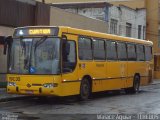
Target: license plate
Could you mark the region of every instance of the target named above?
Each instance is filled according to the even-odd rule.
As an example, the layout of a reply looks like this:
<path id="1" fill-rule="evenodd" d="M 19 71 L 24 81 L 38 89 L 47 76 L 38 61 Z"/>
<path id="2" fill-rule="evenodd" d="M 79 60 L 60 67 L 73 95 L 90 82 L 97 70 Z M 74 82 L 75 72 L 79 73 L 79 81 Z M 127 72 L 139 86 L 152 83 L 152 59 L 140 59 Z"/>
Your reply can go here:
<path id="1" fill-rule="evenodd" d="M 29 90 L 26 90 L 26 93 L 29 94 L 33 94 L 33 91 Z"/>

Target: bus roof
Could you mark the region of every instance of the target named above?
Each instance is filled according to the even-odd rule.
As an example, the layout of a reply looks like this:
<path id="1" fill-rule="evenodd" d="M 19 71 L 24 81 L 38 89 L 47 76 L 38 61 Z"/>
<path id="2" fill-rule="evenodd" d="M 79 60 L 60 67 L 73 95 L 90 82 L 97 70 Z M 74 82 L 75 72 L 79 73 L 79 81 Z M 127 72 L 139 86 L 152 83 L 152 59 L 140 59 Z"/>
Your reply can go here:
<path id="1" fill-rule="evenodd" d="M 86 30 L 74 28 L 63 26 L 59 26 L 59 28 L 63 29 L 67 29 L 67 33 L 80 35 L 85 36 L 98 38 L 107 39 L 119 41 L 129 42 L 138 43 L 144 44 L 153 45 L 153 42 L 149 41 L 150 40 L 145 40 L 133 38 L 120 36 L 117 35 L 104 33 L 92 31 L 90 30 Z"/>
<path id="2" fill-rule="evenodd" d="M 15 31 L 19 29 L 35 28 L 58 28 L 62 31 L 60 32 L 76 35 L 85 36 L 97 38 L 106 39 L 114 40 L 119 41 L 129 42 L 138 43 L 152 45 L 154 44 L 151 41 L 147 40 L 138 39 L 134 38 L 126 37 L 116 35 L 104 33 L 92 31 L 90 30 L 86 30 L 74 28 L 66 26 L 24 26 L 26 27 L 21 27 L 15 28 Z"/>

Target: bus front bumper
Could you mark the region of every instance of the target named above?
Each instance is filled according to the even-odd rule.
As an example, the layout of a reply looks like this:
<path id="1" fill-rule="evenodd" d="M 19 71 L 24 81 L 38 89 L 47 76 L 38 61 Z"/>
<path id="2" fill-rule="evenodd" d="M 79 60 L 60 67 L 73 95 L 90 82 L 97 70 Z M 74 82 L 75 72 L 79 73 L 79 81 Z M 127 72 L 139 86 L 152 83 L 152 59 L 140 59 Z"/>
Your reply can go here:
<path id="1" fill-rule="evenodd" d="M 29 88 L 25 86 L 7 86 L 7 93 L 12 94 L 18 94 L 27 95 L 31 95 L 46 96 L 50 96 L 48 95 L 53 96 L 60 96 L 59 92 L 58 87 L 50 88 L 46 88 L 42 86 L 40 87 L 31 87 Z"/>

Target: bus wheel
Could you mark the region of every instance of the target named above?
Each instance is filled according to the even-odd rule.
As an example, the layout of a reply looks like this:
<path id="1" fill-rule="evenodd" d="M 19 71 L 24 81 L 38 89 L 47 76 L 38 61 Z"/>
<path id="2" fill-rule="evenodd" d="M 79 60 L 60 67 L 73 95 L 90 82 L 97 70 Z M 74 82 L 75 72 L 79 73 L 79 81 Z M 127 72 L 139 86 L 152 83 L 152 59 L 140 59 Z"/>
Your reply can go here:
<path id="1" fill-rule="evenodd" d="M 134 86 L 130 88 L 126 88 L 125 91 L 127 94 L 130 93 L 128 94 L 132 93 L 130 94 L 138 93 L 139 92 L 140 82 L 140 78 L 137 74 L 134 78 L 133 85 Z"/>
<path id="2" fill-rule="evenodd" d="M 88 80 L 89 79 L 84 78 L 81 83 L 80 90 L 80 100 L 84 100 L 83 101 L 88 99 L 90 97 L 91 91 L 91 86 Z"/>

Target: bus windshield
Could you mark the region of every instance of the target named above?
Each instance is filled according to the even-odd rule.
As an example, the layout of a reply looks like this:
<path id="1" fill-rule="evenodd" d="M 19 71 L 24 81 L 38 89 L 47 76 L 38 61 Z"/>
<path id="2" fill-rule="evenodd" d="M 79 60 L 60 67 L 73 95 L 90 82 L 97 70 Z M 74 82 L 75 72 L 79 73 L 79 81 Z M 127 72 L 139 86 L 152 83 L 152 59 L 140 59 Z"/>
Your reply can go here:
<path id="1" fill-rule="evenodd" d="M 13 41 L 11 49 L 9 69 L 9 73 L 20 74 L 59 74 L 60 72 L 60 40 L 59 38 L 47 37 L 40 37 L 38 38 L 23 38 L 13 39 Z"/>

